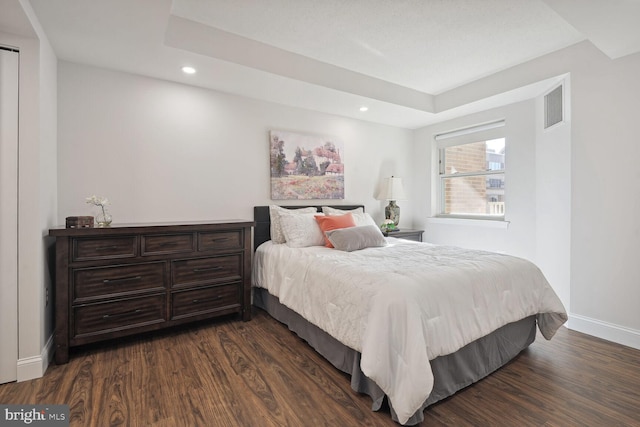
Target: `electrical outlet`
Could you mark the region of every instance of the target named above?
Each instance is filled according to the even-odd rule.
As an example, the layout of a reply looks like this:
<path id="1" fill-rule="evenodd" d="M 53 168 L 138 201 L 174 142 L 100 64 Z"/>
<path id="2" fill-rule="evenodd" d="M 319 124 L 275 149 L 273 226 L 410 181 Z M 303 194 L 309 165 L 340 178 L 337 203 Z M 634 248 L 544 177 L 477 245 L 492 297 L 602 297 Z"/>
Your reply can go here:
<path id="1" fill-rule="evenodd" d="M 45 293 L 45 307 L 48 306 L 49 302 L 49 288 L 47 285 Z"/>

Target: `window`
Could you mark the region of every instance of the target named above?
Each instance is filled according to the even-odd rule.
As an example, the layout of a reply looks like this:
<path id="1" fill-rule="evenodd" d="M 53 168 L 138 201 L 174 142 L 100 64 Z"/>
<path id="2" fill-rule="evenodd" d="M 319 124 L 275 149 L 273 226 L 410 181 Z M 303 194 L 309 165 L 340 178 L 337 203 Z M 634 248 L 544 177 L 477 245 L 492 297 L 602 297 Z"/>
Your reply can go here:
<path id="1" fill-rule="evenodd" d="M 484 125 L 455 132 L 436 136 L 439 159 L 439 216 L 446 216 L 485 219 L 504 219 L 505 213 L 505 155 L 506 141 L 503 128 L 505 122 L 501 121 L 489 125 Z"/>

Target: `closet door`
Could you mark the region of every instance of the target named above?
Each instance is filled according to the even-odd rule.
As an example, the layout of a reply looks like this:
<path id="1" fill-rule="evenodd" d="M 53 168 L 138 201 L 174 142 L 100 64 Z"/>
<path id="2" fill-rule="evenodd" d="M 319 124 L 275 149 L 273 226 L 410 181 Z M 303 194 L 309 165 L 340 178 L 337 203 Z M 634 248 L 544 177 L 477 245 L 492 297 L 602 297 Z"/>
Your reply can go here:
<path id="1" fill-rule="evenodd" d="M 18 289 L 17 256 L 18 156 L 18 78 L 19 56 L 18 52 L 0 47 L 0 384 L 17 380 L 18 344 L 18 331 L 17 294 Z"/>

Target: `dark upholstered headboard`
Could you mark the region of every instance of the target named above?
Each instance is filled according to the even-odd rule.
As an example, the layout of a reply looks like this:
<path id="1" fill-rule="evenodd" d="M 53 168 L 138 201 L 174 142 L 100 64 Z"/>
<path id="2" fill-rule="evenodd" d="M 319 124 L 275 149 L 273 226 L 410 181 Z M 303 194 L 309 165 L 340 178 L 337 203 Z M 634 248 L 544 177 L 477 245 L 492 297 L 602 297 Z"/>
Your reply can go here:
<path id="1" fill-rule="evenodd" d="M 254 232 L 254 250 L 261 244 L 270 239 L 270 219 L 269 206 L 254 206 L 254 219 L 255 223 Z M 338 209 L 351 210 L 362 207 L 364 211 L 364 205 L 329 205 L 325 204 L 320 206 L 312 205 L 320 212 L 322 212 L 322 206 L 327 206 Z M 310 205 L 304 205 L 300 206 L 279 206 L 288 209 L 298 209 L 307 207 Z"/>

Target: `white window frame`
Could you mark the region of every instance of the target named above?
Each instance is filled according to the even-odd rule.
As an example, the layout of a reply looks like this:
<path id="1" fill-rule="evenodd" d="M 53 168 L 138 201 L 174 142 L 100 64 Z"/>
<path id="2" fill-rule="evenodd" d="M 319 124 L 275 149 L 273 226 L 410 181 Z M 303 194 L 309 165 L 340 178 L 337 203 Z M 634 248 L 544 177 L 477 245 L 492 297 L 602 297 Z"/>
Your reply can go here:
<path id="1" fill-rule="evenodd" d="M 444 153 L 446 148 L 494 139 L 505 138 L 506 145 L 505 119 L 503 119 L 438 134 L 434 136 L 435 153 L 438 164 L 436 173 L 437 187 L 437 209 L 436 218 L 490 221 L 506 221 L 505 216 L 507 210 L 505 205 L 505 214 L 501 215 L 448 214 L 444 213 L 445 201 L 444 183 L 447 178 L 470 176 L 481 176 L 505 174 L 505 193 L 506 191 L 506 167 L 499 170 L 488 170 L 475 172 L 448 174 L 444 173 Z M 506 158 L 507 149 L 505 144 L 505 158 Z"/>

